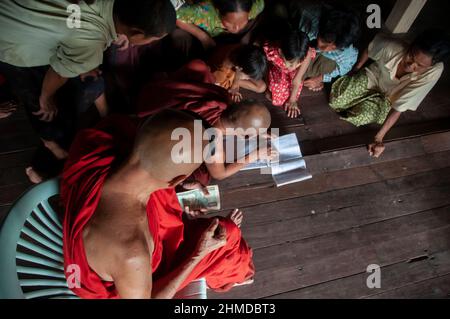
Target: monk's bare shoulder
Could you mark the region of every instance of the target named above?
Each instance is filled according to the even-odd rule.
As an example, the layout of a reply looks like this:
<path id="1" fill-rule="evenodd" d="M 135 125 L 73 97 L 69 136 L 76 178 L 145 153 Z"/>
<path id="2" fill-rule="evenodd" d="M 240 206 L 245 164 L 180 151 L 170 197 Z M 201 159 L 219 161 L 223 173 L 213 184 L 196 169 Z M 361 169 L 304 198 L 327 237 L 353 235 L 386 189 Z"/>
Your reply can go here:
<path id="1" fill-rule="evenodd" d="M 122 262 L 131 262 L 145 258 L 149 260 L 153 250 L 153 240 L 149 231 L 148 221 L 145 208 L 139 203 L 128 198 L 119 196 L 103 196 L 94 215 L 86 226 L 83 232 L 84 245 L 87 259 L 90 266 L 103 280 L 109 281 L 113 281 L 113 274 L 117 272 Z"/>

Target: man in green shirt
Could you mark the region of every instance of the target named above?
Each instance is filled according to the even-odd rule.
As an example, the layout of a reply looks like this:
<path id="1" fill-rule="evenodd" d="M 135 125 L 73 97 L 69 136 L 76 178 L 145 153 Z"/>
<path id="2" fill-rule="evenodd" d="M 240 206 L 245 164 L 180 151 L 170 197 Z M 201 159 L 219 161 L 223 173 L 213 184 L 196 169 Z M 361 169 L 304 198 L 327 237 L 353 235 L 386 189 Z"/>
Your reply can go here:
<path id="1" fill-rule="evenodd" d="M 99 67 L 102 62 L 104 50 L 117 40 L 119 34 L 125 36 L 132 45 L 147 44 L 163 37 L 175 28 L 176 15 L 173 7 L 169 0 L 97 0 L 81 1 L 53 0 L 12 0 L 0 2 L 0 73 L 6 77 L 19 101 L 26 109 L 30 117 L 32 124 L 47 147 L 58 158 L 65 158 L 64 148 L 68 147 L 67 139 L 73 132 L 67 133 L 68 126 L 74 127 L 75 118 L 65 109 L 68 102 L 76 103 L 77 113 L 81 113 L 102 95 L 103 85 L 102 80 L 80 83 L 84 76 Z M 58 107 L 57 93 L 63 88 L 71 92 L 71 101 L 64 100 L 65 107 Z"/>

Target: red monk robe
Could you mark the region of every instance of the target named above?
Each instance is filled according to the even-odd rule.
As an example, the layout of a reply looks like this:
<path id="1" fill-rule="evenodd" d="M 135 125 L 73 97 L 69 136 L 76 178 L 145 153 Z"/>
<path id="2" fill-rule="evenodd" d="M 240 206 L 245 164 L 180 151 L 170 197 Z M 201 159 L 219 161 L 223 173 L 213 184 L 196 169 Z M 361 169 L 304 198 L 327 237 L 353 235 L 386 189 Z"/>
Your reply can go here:
<path id="1" fill-rule="evenodd" d="M 178 71 L 171 75 L 169 79 L 151 82 L 144 86 L 138 99 L 138 114 L 141 118 L 155 113 L 163 109 L 168 108 L 183 110 L 188 110 L 197 114 L 212 126 L 220 117 L 223 111 L 227 108 L 229 102 L 229 96 L 226 90 L 214 84 L 215 79 L 207 65 L 202 60 L 193 60 Z"/>
<path id="2" fill-rule="evenodd" d="M 163 109 L 169 108 L 189 111 L 196 114 L 210 125 L 214 125 L 228 105 L 229 101 L 229 96 L 227 91 L 221 87 L 215 85 L 215 79 L 206 63 L 200 60 L 194 60 L 187 64 L 178 71 L 171 75 L 170 79 L 151 82 L 144 86 L 138 100 L 138 116 L 143 118 L 153 114 Z M 199 169 L 194 172 L 190 179 L 195 180 L 204 185 L 208 185 L 211 178 L 206 166 L 202 165 Z"/>
<path id="3" fill-rule="evenodd" d="M 130 153 L 137 127 L 127 117 L 115 116 L 103 121 L 97 128 L 82 130 L 73 142 L 61 181 L 61 198 L 65 208 L 65 215 L 63 227 L 64 255 L 65 270 L 69 265 L 76 264 L 81 268 L 80 278 L 81 288 L 73 288 L 74 293 L 83 298 L 119 298 L 113 283 L 104 281 L 89 267 L 83 245 L 82 230 L 93 215 L 98 205 L 103 184 L 109 173 Z M 182 218 L 182 211 L 173 188 L 157 191 L 150 196 L 147 207 L 147 214 L 150 232 L 153 238 L 155 250 L 152 255 L 153 281 L 157 280 L 172 270 L 193 251 L 202 233 L 210 223 L 210 219 L 202 219 L 187 221 Z M 227 245 L 209 254 L 197 266 L 180 288 L 180 290 L 192 281 L 199 278 L 205 278 L 209 287 L 217 291 L 227 291 L 236 283 L 241 283 L 254 276 L 254 269 L 251 250 L 241 236 L 240 230 L 230 219 L 221 219 L 220 224 L 227 229 Z"/>

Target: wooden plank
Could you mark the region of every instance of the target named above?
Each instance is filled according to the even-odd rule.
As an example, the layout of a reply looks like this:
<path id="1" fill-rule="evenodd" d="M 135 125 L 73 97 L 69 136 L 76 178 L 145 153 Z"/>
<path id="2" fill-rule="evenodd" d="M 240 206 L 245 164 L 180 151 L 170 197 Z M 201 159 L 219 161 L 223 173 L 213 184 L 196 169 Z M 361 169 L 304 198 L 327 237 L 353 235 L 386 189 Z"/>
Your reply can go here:
<path id="1" fill-rule="evenodd" d="M 311 179 L 297 184 L 293 184 L 278 188 L 263 188 L 257 191 L 251 190 L 241 189 L 237 191 L 229 190 L 221 192 L 222 208 L 226 210 L 238 207 L 242 208 L 255 205 L 255 203 L 267 203 L 326 192 L 338 189 L 343 189 L 403 177 L 432 171 L 436 169 L 444 168 L 450 165 L 448 161 L 449 152 L 441 152 L 428 155 L 429 154 L 404 160 L 400 160 L 377 164 L 369 166 L 350 169 L 321 174 L 315 176 Z"/>
<path id="2" fill-rule="evenodd" d="M 378 264 L 382 266 L 402 262 L 422 255 L 425 249 L 431 253 L 449 249 L 448 234 L 450 230 L 450 223 L 449 206 L 436 210 L 428 211 L 387 221 L 361 226 L 350 231 L 346 230 L 317 237 L 283 244 L 255 251 L 254 256 L 256 271 L 255 281 L 253 285 L 238 287 L 226 294 L 209 294 L 213 298 L 262 298 L 319 284 L 325 282 L 354 275 L 363 272 L 369 264 Z"/>
<path id="3" fill-rule="evenodd" d="M 397 1 L 393 9 L 386 22 L 386 28 L 393 33 L 407 33 L 417 17 L 420 13 L 427 1 L 428 0 L 397 0 Z"/>
<path id="4" fill-rule="evenodd" d="M 297 201 L 292 200 L 288 202 L 280 203 L 277 210 L 272 209 L 273 205 L 264 208 L 259 204 L 257 210 L 253 207 L 244 211 L 247 215 L 259 212 L 274 213 L 274 221 L 265 223 L 251 224 L 245 222 L 242 229 L 246 239 L 253 248 L 257 249 L 322 235 L 328 233 L 352 229 L 370 223 L 376 223 L 391 219 L 418 213 L 426 210 L 438 208 L 450 205 L 450 183 L 445 187 L 439 187 L 427 189 L 418 189 L 417 191 L 401 195 L 396 194 L 384 196 L 374 193 L 368 194 L 364 197 L 373 196 L 364 202 L 357 202 L 358 197 L 352 194 L 352 190 L 347 191 L 347 196 L 352 197 L 355 202 L 347 206 L 327 210 L 328 206 L 319 206 L 311 210 L 305 210 L 300 206 L 296 206 Z M 284 214 L 291 215 L 291 211 L 298 212 L 299 217 L 284 218 Z M 339 200 L 331 199 L 329 204 L 341 206 Z M 296 203 L 288 203 L 292 201 Z"/>
<path id="5" fill-rule="evenodd" d="M 10 133 L 0 136 L 0 154 L 9 153 L 23 150 L 32 148 L 37 146 L 39 142 L 39 138 L 30 131 L 26 131 L 22 132 L 18 132 Z"/>
<path id="6" fill-rule="evenodd" d="M 331 157 L 329 153 L 314 155 L 305 157 L 308 169 L 312 175 L 340 170 L 366 166 L 373 164 L 386 162 L 423 155 L 429 153 L 444 151 L 450 150 L 450 132 L 434 134 L 417 138 L 387 143 L 387 151 L 381 158 L 375 159 L 368 156 L 366 149 L 362 147 L 333 152 Z M 273 187 L 274 183 L 270 175 L 262 175 L 259 170 L 254 170 L 250 171 L 244 171 L 222 181 L 213 181 L 212 183 L 220 185 L 221 191 L 233 190 L 250 189 L 257 190 L 262 188 Z"/>
<path id="7" fill-rule="evenodd" d="M 31 148 L 19 151 L 0 155 L 0 170 L 9 168 L 14 167 L 19 167 L 26 166 L 31 160 L 33 156 L 36 149 L 36 148 L 33 147 Z M 0 178 L 0 183 L 2 183 L 1 180 Z"/>
<path id="8" fill-rule="evenodd" d="M 315 217 L 332 213 L 339 212 L 344 209 L 361 207 L 367 203 L 379 203 L 378 197 L 384 201 L 379 205 L 391 205 L 392 207 L 401 211 L 404 211 L 412 205 L 404 200 L 412 194 L 416 194 L 423 192 L 432 196 L 441 196 L 445 198 L 445 189 L 449 186 L 450 178 L 450 168 L 429 172 L 380 182 L 322 193 L 264 204 L 257 203 L 244 209 L 245 217 L 243 227 L 251 229 L 246 233 L 246 237 L 252 231 L 254 226 L 264 224 L 275 224 L 284 221 L 314 215 Z M 360 224 L 372 222 L 370 215 L 365 215 L 365 219 Z M 420 198 L 426 198 L 426 195 L 419 195 Z M 225 214 L 230 211 L 224 211 Z"/>
<path id="9" fill-rule="evenodd" d="M 19 197 L 21 195 L 30 187 L 31 187 L 31 183 L 29 182 L 25 182 L 27 183 L 23 183 L 12 185 L 4 186 L 0 187 L 0 206 L 5 206 L 10 205 L 16 201 Z"/>
<path id="10" fill-rule="evenodd" d="M 450 274 L 442 276 L 405 286 L 399 288 L 388 292 L 373 296 L 372 298 L 385 299 L 402 299 L 406 298 L 411 299 L 450 299 Z"/>
<path id="11" fill-rule="evenodd" d="M 358 274 L 343 278 L 338 279 L 301 289 L 279 294 L 271 297 L 278 299 L 282 298 L 291 299 L 318 298 L 346 298 L 350 299 L 359 298 L 381 298 L 402 296 L 408 298 L 421 297 L 425 297 L 423 286 L 424 282 L 433 282 L 432 286 L 436 287 L 438 282 L 442 282 L 445 276 L 450 275 L 450 253 L 447 249 L 447 251 L 430 254 L 424 251 L 424 257 L 414 262 L 403 261 L 403 262 L 385 266 L 381 268 L 381 288 L 375 289 L 368 289 L 366 281 L 369 274 L 364 271 Z M 450 291 L 432 289 L 434 297 L 445 297 Z M 421 286 L 419 295 L 412 294 L 410 287 L 418 285 Z M 403 290 L 403 294 L 398 292 Z"/>
<path id="12" fill-rule="evenodd" d="M 308 140 L 302 139 L 300 130 L 292 130 L 288 128 L 284 133 L 296 133 L 301 142 L 304 155 L 311 155 L 357 147 L 363 147 L 370 143 L 377 132 L 377 129 L 373 129 L 361 130 L 355 133 L 346 135 L 339 135 L 328 137 L 318 140 Z M 385 138 L 385 142 L 397 141 L 402 139 L 416 137 L 424 135 L 446 132 L 450 131 L 450 117 L 449 117 L 427 122 L 423 122 L 400 126 L 393 127 Z"/>
<path id="13" fill-rule="evenodd" d="M 16 167 L 12 167 L 5 169 L 0 169 L 0 187 L 11 185 L 20 184 L 24 184 L 28 182 L 29 180 L 27 175 L 26 174 L 25 170 L 29 163 L 25 163 L 27 164 L 22 164 L 23 166 Z"/>

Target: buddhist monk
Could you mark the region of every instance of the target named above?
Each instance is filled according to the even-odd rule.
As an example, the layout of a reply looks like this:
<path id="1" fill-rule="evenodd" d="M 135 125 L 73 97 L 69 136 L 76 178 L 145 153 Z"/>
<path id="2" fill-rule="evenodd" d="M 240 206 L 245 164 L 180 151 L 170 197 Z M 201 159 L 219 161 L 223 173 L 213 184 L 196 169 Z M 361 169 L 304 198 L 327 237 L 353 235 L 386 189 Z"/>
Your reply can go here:
<path id="1" fill-rule="evenodd" d="M 242 212 L 234 210 L 227 218 L 187 220 L 184 216 L 173 188 L 198 168 L 200 164 L 185 159 L 193 159 L 196 152 L 201 152 L 206 142 L 194 144 L 194 117 L 179 111 L 165 110 L 147 119 L 138 131 L 133 123 L 121 116 L 110 118 L 94 129 L 88 129 L 79 133 L 71 149 L 61 182 L 61 196 L 66 212 L 63 231 L 66 274 L 68 279 L 74 264 L 79 267 L 78 285 L 68 285 L 81 298 L 171 298 L 194 279 L 205 278 L 209 288 L 218 291 L 225 291 L 237 284 L 250 282 L 254 274 L 251 250 L 241 236 L 239 227 L 242 221 Z M 188 141 L 192 147 L 172 154 L 173 147 L 179 142 L 171 139 L 172 132 L 179 127 L 191 133 Z"/>
<path id="2" fill-rule="evenodd" d="M 233 135 L 241 137 L 255 136 L 261 134 L 270 137 L 266 133 L 271 123 L 271 116 L 269 111 L 263 103 L 255 100 L 244 100 L 240 102 L 230 104 L 228 92 L 215 84 L 214 76 L 207 65 L 202 61 L 194 60 L 178 71 L 168 79 L 151 82 L 144 86 L 138 100 L 138 116 L 144 118 L 162 109 L 169 108 L 184 110 L 195 114 L 216 130 L 216 141 L 222 141 L 225 135 Z M 206 186 L 209 182 L 211 177 L 218 180 L 222 180 L 235 174 L 246 165 L 259 159 L 270 159 L 276 156 L 276 152 L 269 147 L 263 146 L 247 156 L 244 161 L 226 163 L 223 147 L 223 143 L 216 143 L 211 159 L 194 174 L 195 180 Z"/>

